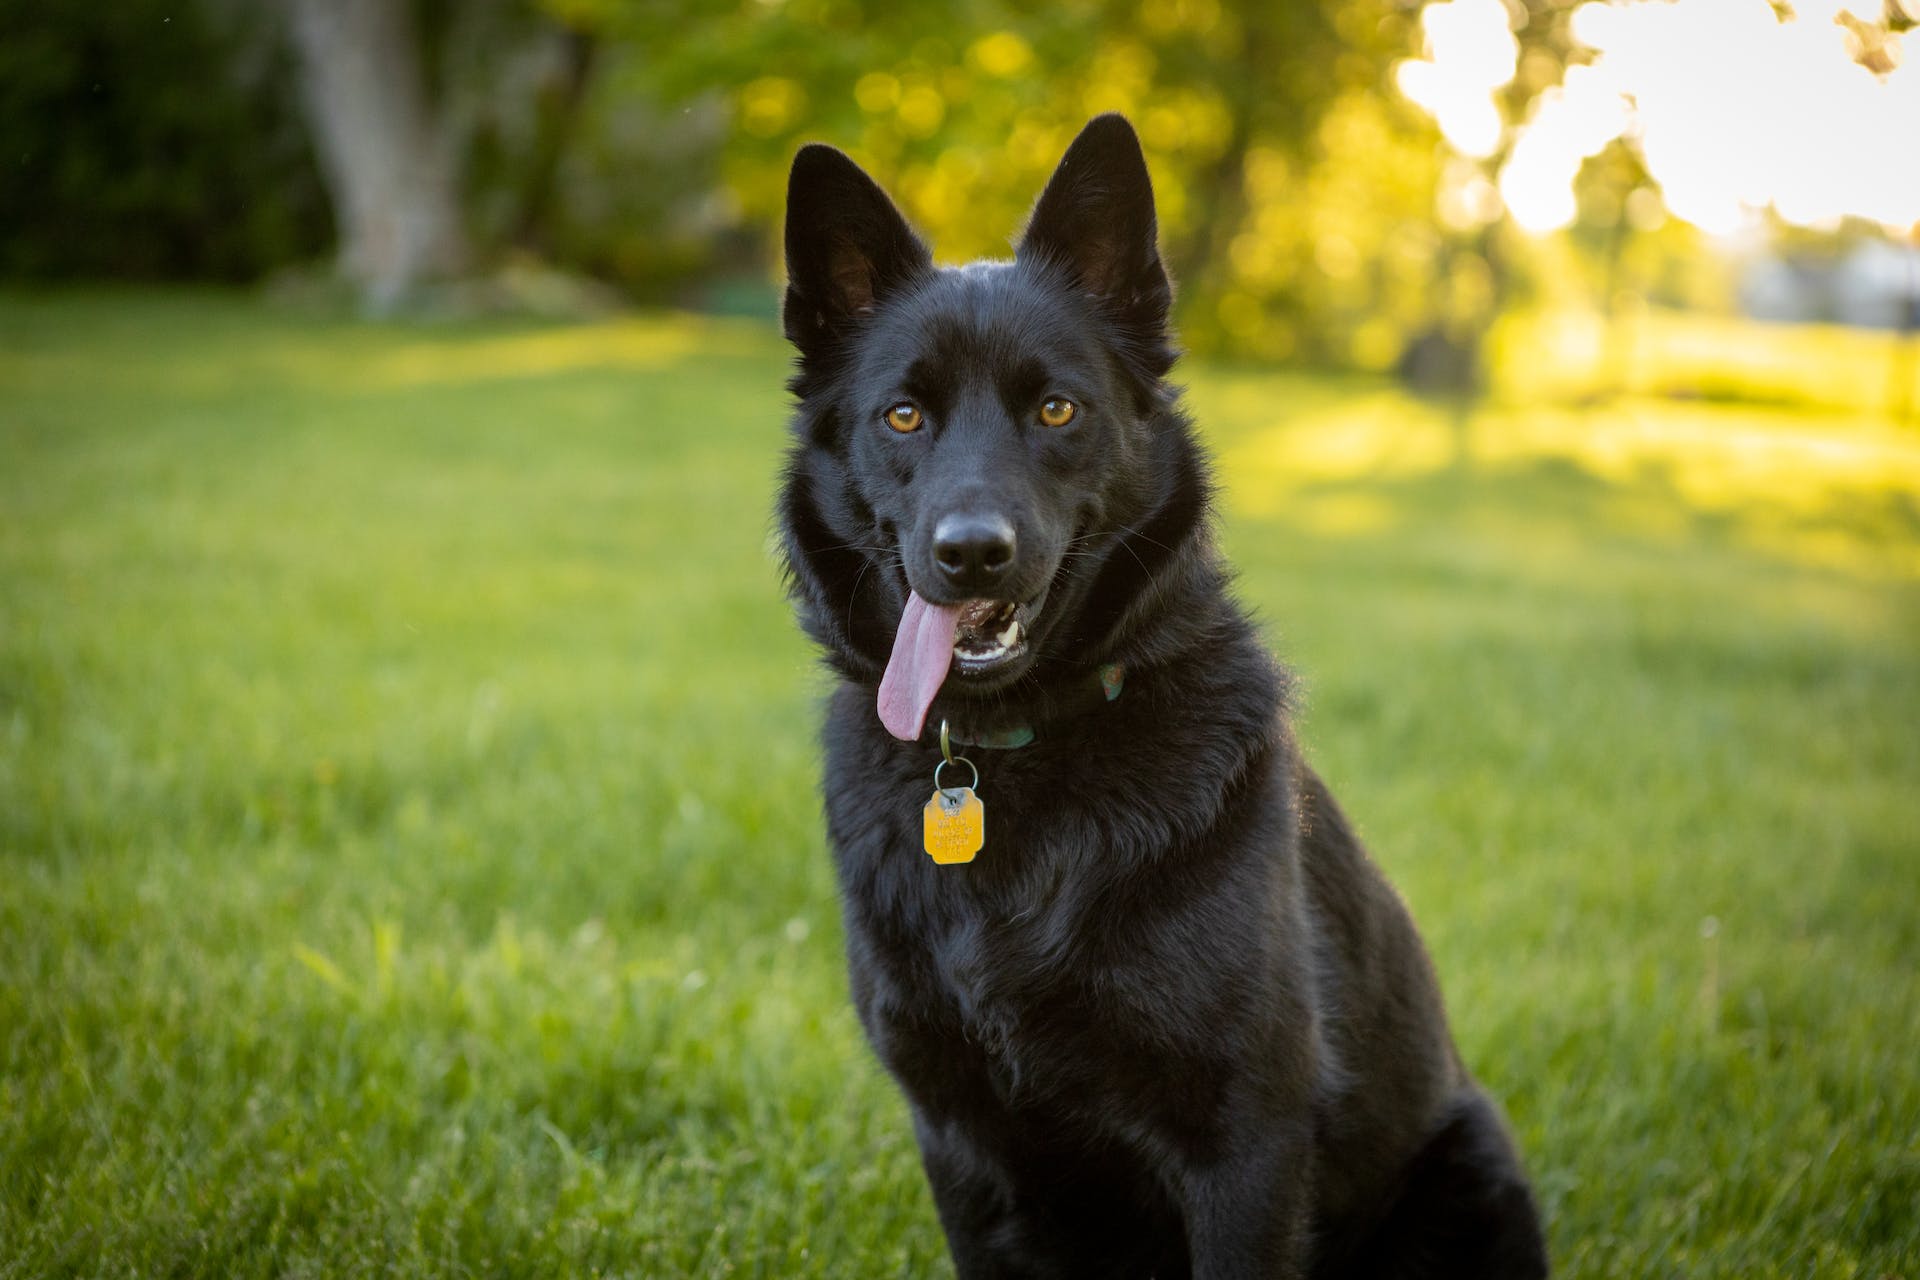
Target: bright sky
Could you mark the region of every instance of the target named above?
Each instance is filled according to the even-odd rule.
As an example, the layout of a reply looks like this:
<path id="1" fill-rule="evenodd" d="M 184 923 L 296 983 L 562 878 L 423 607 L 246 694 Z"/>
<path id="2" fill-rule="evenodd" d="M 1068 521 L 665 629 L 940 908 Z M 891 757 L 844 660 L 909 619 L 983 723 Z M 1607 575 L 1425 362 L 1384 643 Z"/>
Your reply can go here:
<path id="1" fill-rule="evenodd" d="M 1894 69 L 1880 76 L 1854 62 L 1839 14 L 1858 4 L 1862 20 L 1878 21 L 1880 0 L 1794 0 L 1793 16 L 1781 19 L 1766 0 L 1589 1 L 1572 13 L 1575 38 L 1592 53 L 1586 64 L 1568 67 L 1562 85 L 1544 92 L 1509 135 L 1494 95 L 1514 76 L 1518 49 L 1503 0 L 1443 0 L 1422 10 L 1426 56 L 1399 64 L 1395 80 L 1406 95 L 1433 115 L 1450 144 L 1467 157 L 1489 158 L 1510 135 L 1512 144 L 1497 178 L 1498 194 L 1518 224 L 1539 234 L 1564 226 L 1574 217 L 1573 183 L 1583 161 L 1623 134 L 1638 148 L 1671 213 L 1716 235 L 1737 231 L 1770 205 L 1789 223 L 1829 227 L 1848 215 L 1869 218 L 1900 234 L 1920 225 L 1920 63 L 1903 59 L 1899 35 L 1889 36 L 1885 52 Z"/>

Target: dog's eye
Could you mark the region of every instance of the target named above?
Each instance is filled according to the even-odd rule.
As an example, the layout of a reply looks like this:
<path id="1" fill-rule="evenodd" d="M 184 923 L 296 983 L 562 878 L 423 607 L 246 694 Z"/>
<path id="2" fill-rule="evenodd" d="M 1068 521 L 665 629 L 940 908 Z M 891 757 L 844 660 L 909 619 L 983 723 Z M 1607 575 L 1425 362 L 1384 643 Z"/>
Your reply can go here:
<path id="1" fill-rule="evenodd" d="M 1076 405 L 1070 400 L 1060 397 L 1052 397 L 1042 403 L 1039 412 L 1039 418 L 1042 424 L 1051 427 L 1062 427 L 1072 421 L 1077 411 Z"/>
<path id="2" fill-rule="evenodd" d="M 916 430 L 922 425 L 923 419 L 921 412 L 914 404 L 903 402 L 893 406 L 887 410 L 885 417 L 887 424 L 894 430 L 901 433 L 910 433 Z"/>

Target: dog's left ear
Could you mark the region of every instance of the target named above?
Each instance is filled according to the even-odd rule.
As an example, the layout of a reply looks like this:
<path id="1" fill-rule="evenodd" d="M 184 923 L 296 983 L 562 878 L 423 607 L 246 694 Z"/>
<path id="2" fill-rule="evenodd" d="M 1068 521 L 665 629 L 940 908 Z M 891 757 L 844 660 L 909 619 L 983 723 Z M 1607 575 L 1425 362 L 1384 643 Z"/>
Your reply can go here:
<path id="1" fill-rule="evenodd" d="M 1048 261 L 1065 268 L 1086 291 L 1102 299 L 1141 339 L 1163 337 L 1171 300 L 1171 285 L 1157 249 L 1157 227 L 1151 181 L 1140 145 L 1131 124 L 1121 115 L 1109 113 L 1094 118 L 1073 141 L 1038 201 L 1017 250 L 1018 259 Z"/>
<path id="2" fill-rule="evenodd" d="M 848 156 L 831 146 L 809 143 L 796 154 L 790 174 L 785 231 L 785 248 L 789 283 L 783 309 L 785 334 L 808 360 L 826 354 L 846 324 L 872 312 L 888 292 L 931 268 L 931 254 L 878 184 Z"/>

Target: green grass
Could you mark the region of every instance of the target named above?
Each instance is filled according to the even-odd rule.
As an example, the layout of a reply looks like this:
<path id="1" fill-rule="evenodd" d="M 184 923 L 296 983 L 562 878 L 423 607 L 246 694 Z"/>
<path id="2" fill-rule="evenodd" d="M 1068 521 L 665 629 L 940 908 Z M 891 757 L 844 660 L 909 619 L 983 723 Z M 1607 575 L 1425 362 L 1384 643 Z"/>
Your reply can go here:
<path id="1" fill-rule="evenodd" d="M 67 295 L 0 300 L 0 1275 L 927 1275 L 947 1267 L 900 1103 L 864 1047 L 846 1001 L 833 885 L 817 817 L 814 705 L 825 685 L 781 601 L 766 518 L 783 430 L 783 350 L 761 328 L 670 316 L 572 330 L 472 324 L 413 331 L 301 319 L 221 296 Z M 1468 1060 L 1506 1105 L 1539 1185 L 1564 1275 L 1920 1278 L 1920 465 L 1914 439 L 1873 423 L 1694 405 L 1448 416 L 1373 384 L 1196 368 L 1191 396 L 1224 463 L 1228 546 L 1274 642 L 1304 676 L 1303 737 L 1424 926 Z"/>

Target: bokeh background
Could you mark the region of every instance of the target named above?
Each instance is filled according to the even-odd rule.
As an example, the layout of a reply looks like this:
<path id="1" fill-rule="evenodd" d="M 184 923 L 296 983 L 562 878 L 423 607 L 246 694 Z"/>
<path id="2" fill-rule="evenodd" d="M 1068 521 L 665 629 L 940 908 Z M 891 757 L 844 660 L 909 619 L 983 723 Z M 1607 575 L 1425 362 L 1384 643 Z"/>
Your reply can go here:
<path id="1" fill-rule="evenodd" d="M 881 178 L 946 262 L 1002 253 L 1069 138 L 1094 112 L 1126 111 L 1144 137 L 1178 295 L 1186 394 L 1220 466 L 1222 533 L 1243 597 L 1302 680 L 1301 736 L 1424 927 L 1466 1057 L 1510 1112 L 1566 1275 L 1920 1277 L 1920 78 L 1914 1 L 1072 0 L 1063 3 L 599 0 L 0 0 L 0 1275 L 933 1275 L 948 1267 L 901 1108 L 848 1011 L 831 874 L 817 819 L 819 669 L 786 616 L 767 516 L 785 431 L 778 233 L 787 161 L 801 141 L 834 141 Z M 1088 779 L 1126 774 L 1123 743 Z"/>
<path id="2" fill-rule="evenodd" d="M 1138 123 L 1157 179 L 1165 254 L 1182 286 L 1181 330 L 1194 352 L 1405 375 L 1421 386 L 1724 396 L 1915 412 L 1914 309 L 1920 194 L 1913 149 L 1920 74 L 1902 55 L 1915 14 L 1907 0 L 1638 4 L 1353 0 L 1254 5 L 1215 0 L 877 5 L 801 0 L 736 5 L 575 0 L 351 1 L 128 0 L 111 8 L 6 0 L 0 266 L 10 278 L 267 281 L 283 290 L 341 280 L 369 309 L 511 307 L 566 310 L 598 298 L 764 316 L 771 308 L 786 163 L 800 141 L 832 138 L 881 175 L 947 260 L 1001 253 L 1066 142 L 1092 113 L 1123 110 Z M 1770 330 L 1711 323 L 1730 316 L 1859 328 L 1858 366 Z"/>

